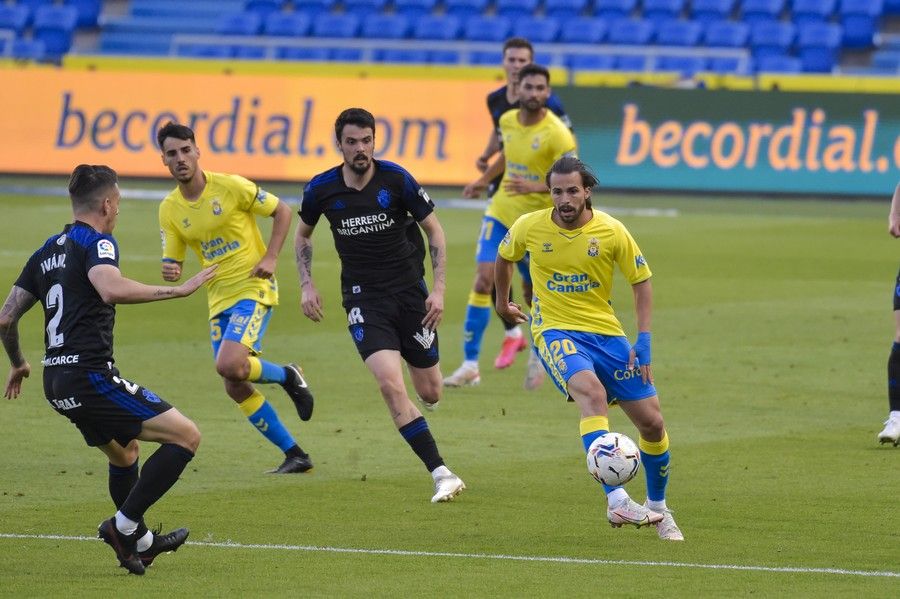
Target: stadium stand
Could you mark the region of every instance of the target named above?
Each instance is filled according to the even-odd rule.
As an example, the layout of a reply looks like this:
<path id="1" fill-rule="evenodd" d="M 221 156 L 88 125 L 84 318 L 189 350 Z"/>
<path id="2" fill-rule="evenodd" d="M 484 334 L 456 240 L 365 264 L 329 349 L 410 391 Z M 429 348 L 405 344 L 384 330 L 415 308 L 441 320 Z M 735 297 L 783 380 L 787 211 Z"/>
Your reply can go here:
<path id="1" fill-rule="evenodd" d="M 75 52 L 132 55 L 165 55 L 215 58 L 397 62 L 401 64 L 499 64 L 498 44 L 510 36 L 523 36 L 538 45 L 538 61 L 575 70 L 674 70 L 688 76 L 702 69 L 725 73 L 732 69 L 792 69 L 794 63 L 763 60 L 769 55 L 797 59 L 803 72 L 827 73 L 849 68 L 855 73 L 870 67 L 876 73 L 891 73 L 900 45 L 885 45 L 900 27 L 900 0 L 191 0 L 17 0 L 0 0 L 0 38 L 4 55 L 10 56 L 13 40 L 35 40 L 44 43 L 44 53 L 21 54 L 58 62 L 81 32 L 95 28 L 93 47 Z M 36 7 L 46 10 L 38 21 Z M 111 4 L 119 10 L 106 11 Z"/>

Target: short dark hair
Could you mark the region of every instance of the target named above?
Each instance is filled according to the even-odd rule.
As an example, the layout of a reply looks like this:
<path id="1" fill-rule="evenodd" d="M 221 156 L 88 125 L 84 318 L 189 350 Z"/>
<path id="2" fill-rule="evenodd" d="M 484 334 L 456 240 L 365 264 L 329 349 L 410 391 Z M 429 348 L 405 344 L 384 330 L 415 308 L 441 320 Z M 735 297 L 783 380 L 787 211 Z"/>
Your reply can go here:
<path id="1" fill-rule="evenodd" d="M 507 49 L 514 48 L 523 48 L 528 50 L 533 58 L 534 54 L 534 50 L 532 45 L 525 37 L 513 37 L 506 40 L 503 47 L 502 53 L 504 57 Z"/>
<path id="2" fill-rule="evenodd" d="M 166 138 L 171 137 L 182 140 L 187 140 L 196 143 L 194 131 L 191 128 L 173 121 L 169 121 L 162 127 L 158 130 L 157 137 L 157 143 L 159 148 L 161 149 Z"/>
<path id="3" fill-rule="evenodd" d="M 517 78 L 520 83 L 526 76 L 541 75 L 546 78 L 548 85 L 550 84 L 550 75 L 549 70 L 545 67 L 534 63 L 530 63 L 522 67 L 518 72 Z"/>
<path id="4" fill-rule="evenodd" d="M 336 139 L 340 142 L 342 138 L 342 133 L 345 126 L 349 124 L 357 126 L 361 128 L 371 128 L 374 136 L 375 130 L 375 119 L 373 115 L 365 109 L 359 108 L 349 108 L 340 113 L 335 122 L 335 131 Z"/>
<path id="5" fill-rule="evenodd" d="M 117 173 L 107 165 L 94 165 L 80 164 L 75 168 L 70 176 L 68 184 L 68 190 L 74 213 L 81 213 L 90 212 L 97 209 L 109 190 L 117 184 Z"/>
<path id="6" fill-rule="evenodd" d="M 593 173 L 587 165 L 575 156 L 563 156 L 552 165 L 546 176 L 545 182 L 550 189 L 550 178 L 551 174 L 566 174 L 577 173 L 581 176 L 582 186 L 586 188 L 594 188 L 598 183 L 598 179 Z"/>

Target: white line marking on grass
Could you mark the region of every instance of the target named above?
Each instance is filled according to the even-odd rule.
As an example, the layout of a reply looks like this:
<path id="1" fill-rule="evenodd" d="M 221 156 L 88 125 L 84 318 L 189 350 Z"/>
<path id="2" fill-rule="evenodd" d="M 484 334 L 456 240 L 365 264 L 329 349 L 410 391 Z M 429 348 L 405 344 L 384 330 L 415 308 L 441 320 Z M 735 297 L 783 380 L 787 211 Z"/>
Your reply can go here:
<path id="1" fill-rule="evenodd" d="M 851 570 L 835 568 L 791 567 L 757 566 L 730 564 L 709 564 L 678 562 L 631 560 L 606 560 L 602 559 L 543 556 L 521 556 L 501 554 L 438 552 L 386 549 L 344 548 L 338 547 L 277 544 L 249 544 L 233 542 L 217 542 L 189 541 L 185 545 L 234 549 L 254 549 L 354 554 L 475 559 L 553 563 L 685 568 L 692 569 L 727 570 L 779 573 L 824 574 L 848 576 L 900 578 L 900 572 L 882 571 Z M 98 541 L 96 537 L 56 535 L 1 533 L 0 538 L 17 539 L 86 541 Z"/>

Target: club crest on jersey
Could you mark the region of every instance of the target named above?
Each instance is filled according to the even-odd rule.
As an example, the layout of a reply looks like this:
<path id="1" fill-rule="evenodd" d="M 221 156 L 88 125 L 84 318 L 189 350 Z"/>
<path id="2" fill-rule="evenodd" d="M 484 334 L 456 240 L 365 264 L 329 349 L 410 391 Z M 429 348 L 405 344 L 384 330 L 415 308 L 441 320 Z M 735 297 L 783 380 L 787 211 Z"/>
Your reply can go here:
<path id="1" fill-rule="evenodd" d="M 346 206 L 343 200 L 338 199 L 333 203 L 332 208 L 336 210 L 341 210 L 346 208 Z"/>
<path id="2" fill-rule="evenodd" d="M 646 261 L 642 255 L 639 255 L 635 257 L 635 262 L 636 268 L 640 268 L 647 265 Z"/>
<path id="3" fill-rule="evenodd" d="M 540 141 L 541 141 L 539 137 L 535 137 L 531 145 L 531 149 L 535 150 L 539 149 L 540 145 Z"/>
<path id="4" fill-rule="evenodd" d="M 551 242 L 544 242 L 542 245 L 542 252 L 545 253 L 549 253 L 553 251 L 552 244 Z"/>
<path id="5" fill-rule="evenodd" d="M 510 235 L 508 231 L 503 238 L 500 244 L 505 246 L 510 244 Z"/>
<path id="6" fill-rule="evenodd" d="M 218 216 L 222 214 L 222 207 L 218 200 L 214 199 L 211 204 L 212 208 L 212 213 L 216 216 Z"/>
<path id="7" fill-rule="evenodd" d="M 432 202 L 429 196 L 426 191 L 422 188 L 420 187 L 417 193 L 426 203 L 431 204 Z"/>
<path id="8" fill-rule="evenodd" d="M 155 393 L 148 389 L 144 388 L 142 391 L 144 398 L 149 402 L 154 403 L 158 403 L 162 400 Z"/>
<path id="9" fill-rule="evenodd" d="M 183 228 L 187 228 L 191 226 L 191 224 L 188 218 L 186 217 L 182 220 L 182 224 Z"/>
<path id="10" fill-rule="evenodd" d="M 566 362 L 563 359 L 559 359 L 555 364 L 557 368 L 561 374 L 565 374 L 567 371 L 568 367 Z"/>
<path id="11" fill-rule="evenodd" d="M 377 200 L 379 204 L 382 208 L 388 208 L 390 204 L 391 199 L 390 194 L 386 189 L 382 188 L 377 195 Z"/>
<path id="12" fill-rule="evenodd" d="M 588 244 L 589 242 L 587 253 L 589 257 L 597 257 L 599 254 L 599 241 L 595 238 L 590 238 Z"/>
<path id="13" fill-rule="evenodd" d="M 362 326 L 358 325 L 351 326 L 351 333 L 355 342 L 358 343 L 362 342 L 364 337 L 364 330 Z"/>
<path id="14" fill-rule="evenodd" d="M 102 259 L 107 259 L 116 260 L 116 253 L 114 244 L 110 240 L 106 239 L 101 239 L 97 244 L 98 257 Z"/>
<path id="15" fill-rule="evenodd" d="M 265 202 L 268 195 L 266 191 L 260 188 L 259 187 L 256 196 L 256 200 L 261 204 Z"/>

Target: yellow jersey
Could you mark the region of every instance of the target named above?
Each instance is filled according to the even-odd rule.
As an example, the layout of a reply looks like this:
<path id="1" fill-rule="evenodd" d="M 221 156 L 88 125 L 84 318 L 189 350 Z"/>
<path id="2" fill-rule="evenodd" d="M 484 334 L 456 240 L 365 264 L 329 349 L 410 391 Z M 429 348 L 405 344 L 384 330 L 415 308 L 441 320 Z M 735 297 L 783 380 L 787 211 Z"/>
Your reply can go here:
<path id="1" fill-rule="evenodd" d="M 638 246 L 623 224 L 609 215 L 594 209 L 592 219 L 582 227 L 571 231 L 558 227 L 551 219 L 552 207 L 522 216 L 514 224 L 500 245 L 499 255 L 509 261 L 518 262 L 528 251 L 530 263 L 529 269 L 533 283 L 532 330 L 536 339 L 547 329 L 582 331 L 613 336 L 623 336 L 624 332 L 611 304 L 614 265 L 618 265 L 626 280 L 633 285 L 649 279 L 652 273 Z"/>
<path id="2" fill-rule="evenodd" d="M 494 218 L 509 228 L 518 217 L 524 214 L 552 206 L 549 191 L 528 194 L 510 195 L 505 191 L 504 185 L 511 177 L 520 177 L 532 181 L 544 181 L 547 173 L 555 161 L 565 155 L 574 155 L 576 151 L 575 138 L 567 126 L 550 109 L 539 123 L 528 126 L 521 125 L 518 118 L 519 108 L 505 112 L 500 118 L 499 126 L 505 160 L 505 171 L 502 179 L 486 210 L 486 215 Z"/>
<path id="3" fill-rule="evenodd" d="M 265 254 L 266 246 L 256 221 L 256 215 L 269 216 L 274 212 L 280 199 L 260 188 L 254 183 L 240 176 L 204 171 L 206 185 L 200 197 L 194 201 L 186 200 L 178 187 L 165 197 L 159 208 L 159 221 L 162 240 L 162 261 L 184 262 L 186 247 L 190 247 L 198 257 L 203 268 L 213 264 L 220 265 L 207 286 L 210 319 L 241 300 L 250 299 L 272 307 L 278 303 L 277 283 L 274 276 L 268 280 L 250 276 L 251 272 Z"/>

